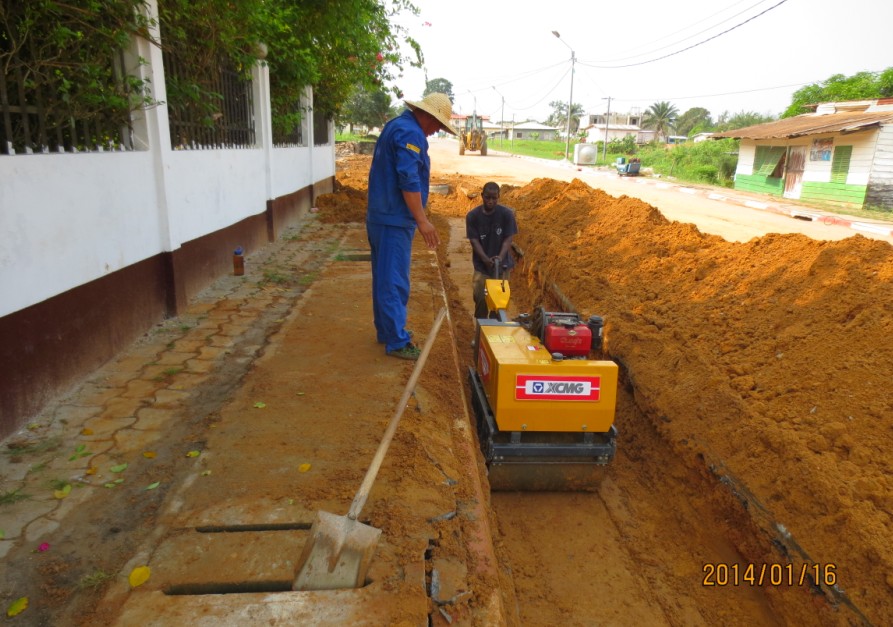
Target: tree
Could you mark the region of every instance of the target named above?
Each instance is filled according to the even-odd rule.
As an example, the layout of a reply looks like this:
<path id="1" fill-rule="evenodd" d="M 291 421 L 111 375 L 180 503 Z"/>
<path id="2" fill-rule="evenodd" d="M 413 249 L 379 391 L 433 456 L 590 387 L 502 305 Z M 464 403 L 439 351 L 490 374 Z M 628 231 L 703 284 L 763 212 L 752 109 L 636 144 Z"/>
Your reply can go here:
<path id="1" fill-rule="evenodd" d="M 707 109 L 700 107 L 696 107 L 688 110 L 677 118 L 675 126 L 676 133 L 680 135 L 690 136 L 695 133 L 705 131 L 711 129 L 713 125 L 712 117 Z"/>
<path id="2" fill-rule="evenodd" d="M 353 95 L 344 106 L 341 118 L 350 125 L 359 124 L 369 127 L 382 127 L 391 116 L 391 97 L 388 92 L 381 88 L 370 91 L 359 86 Z"/>
<path id="3" fill-rule="evenodd" d="M 775 121 L 775 117 L 769 114 L 761 114 L 754 112 L 749 112 L 741 111 L 735 114 L 730 114 L 727 110 L 719 116 L 715 125 L 714 130 L 718 132 L 722 132 Z"/>
<path id="4" fill-rule="evenodd" d="M 403 11 L 418 14 L 418 9 L 408 0 L 341 0 L 334 2 L 291 0 L 242 0 L 230 4 L 255 3 L 260 5 L 257 15 L 255 41 L 263 41 L 269 45 L 270 86 L 273 103 L 274 125 L 278 108 L 297 101 L 304 86 L 311 85 L 314 91 L 314 107 L 328 117 L 335 117 L 358 85 L 371 90 L 381 88 L 394 78 L 390 68 L 400 71 L 405 63 L 419 68 L 423 61 L 421 49 L 415 40 L 406 36 L 406 29 L 391 22 L 391 18 Z M 406 41 L 413 53 L 412 57 L 401 53 L 400 41 Z M 190 3 L 194 0 L 175 0 Z M 200 0 L 222 2 L 226 0 Z"/>
<path id="5" fill-rule="evenodd" d="M 678 115 L 678 111 L 675 106 L 666 101 L 653 103 L 643 115 L 643 127 L 647 129 L 653 129 L 656 133 L 656 138 L 662 138 L 666 139 L 675 126 L 676 120 Z"/>
<path id="6" fill-rule="evenodd" d="M 436 92 L 443 93 L 447 95 L 452 103 L 454 99 L 454 95 L 452 90 L 453 86 L 451 82 L 444 78 L 438 78 L 426 81 L 426 86 L 423 95 L 423 97 Z"/>
<path id="7" fill-rule="evenodd" d="M 558 128 L 563 132 L 567 130 L 567 103 L 563 101 L 553 101 L 548 104 L 553 110 L 549 117 L 545 121 L 546 125 Z M 578 129 L 580 117 L 585 113 L 581 104 L 574 104 L 572 109 L 570 133 L 574 134 Z"/>
<path id="8" fill-rule="evenodd" d="M 833 75 L 821 83 L 810 84 L 794 92 L 791 105 L 783 112 L 782 119 L 804 113 L 810 110 L 808 106 L 826 102 L 882 98 L 893 96 L 893 66 L 881 72 L 873 72 L 863 71 L 848 77 L 841 74 Z"/>

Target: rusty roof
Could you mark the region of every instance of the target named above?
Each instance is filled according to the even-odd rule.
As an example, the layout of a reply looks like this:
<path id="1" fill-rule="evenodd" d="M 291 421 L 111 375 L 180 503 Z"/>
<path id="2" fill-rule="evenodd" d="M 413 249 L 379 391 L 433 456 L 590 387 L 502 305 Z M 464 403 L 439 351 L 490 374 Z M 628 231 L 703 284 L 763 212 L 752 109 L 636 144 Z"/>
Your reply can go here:
<path id="1" fill-rule="evenodd" d="M 893 121 L 893 111 L 858 112 L 848 112 L 825 114 L 810 113 L 776 121 L 713 134 L 712 139 L 725 138 L 748 139 L 756 140 L 765 139 L 788 138 L 827 133 L 851 133 L 865 130 L 869 128 Z"/>

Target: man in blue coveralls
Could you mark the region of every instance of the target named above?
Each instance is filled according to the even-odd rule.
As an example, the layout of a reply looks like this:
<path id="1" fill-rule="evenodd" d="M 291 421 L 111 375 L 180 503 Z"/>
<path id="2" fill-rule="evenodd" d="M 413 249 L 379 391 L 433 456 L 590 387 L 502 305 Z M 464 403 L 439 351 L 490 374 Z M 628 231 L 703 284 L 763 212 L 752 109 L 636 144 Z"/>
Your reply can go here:
<path id="1" fill-rule="evenodd" d="M 433 92 L 420 101 L 405 101 L 408 109 L 385 125 L 375 147 L 369 176 L 366 227 L 371 250 L 373 311 L 378 342 L 385 344 L 386 355 L 417 361 L 421 350 L 411 342 L 412 334 L 405 328 L 410 287 L 411 246 L 417 227 L 429 248 L 435 249 L 439 242 L 438 234 L 425 213 L 429 190 L 430 161 L 428 155 L 427 136 L 441 130 L 456 134 L 450 125 L 451 103 L 447 95 Z"/>

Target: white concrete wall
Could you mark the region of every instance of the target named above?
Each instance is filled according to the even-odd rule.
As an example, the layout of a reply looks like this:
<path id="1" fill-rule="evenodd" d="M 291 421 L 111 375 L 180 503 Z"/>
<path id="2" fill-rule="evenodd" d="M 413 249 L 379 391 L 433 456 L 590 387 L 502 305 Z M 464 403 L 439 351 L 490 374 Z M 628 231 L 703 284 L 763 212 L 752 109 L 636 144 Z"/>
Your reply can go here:
<path id="1" fill-rule="evenodd" d="M 173 249 L 184 243 L 231 225 L 247 217 L 265 212 L 266 206 L 266 165 L 264 151 L 253 149 L 224 149 L 220 150 L 173 151 L 166 166 L 165 178 Z M 291 185 L 301 185 L 291 191 L 310 184 L 308 174 L 295 171 L 290 178 Z"/>
<path id="2" fill-rule="evenodd" d="M 151 171 L 151 155 L 146 152 L 120 153 L 22 155 L 0 157 L 0 313 L 1 317 L 151 256 L 163 249 L 157 208 L 158 199 Z"/>

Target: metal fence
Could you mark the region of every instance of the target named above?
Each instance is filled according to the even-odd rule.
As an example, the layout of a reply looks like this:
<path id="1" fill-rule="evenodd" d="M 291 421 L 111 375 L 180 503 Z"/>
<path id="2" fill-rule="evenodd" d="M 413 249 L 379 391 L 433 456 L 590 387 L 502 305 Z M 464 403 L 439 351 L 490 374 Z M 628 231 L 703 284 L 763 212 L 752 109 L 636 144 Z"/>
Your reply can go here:
<path id="1" fill-rule="evenodd" d="M 7 155 L 23 154 L 131 150 L 133 146 L 133 131 L 129 113 L 118 110 L 105 110 L 91 111 L 89 115 L 79 115 L 72 112 L 71 103 L 60 97 L 57 85 L 42 83 L 30 75 L 26 76 L 21 63 L 13 63 L 9 72 L 0 73 L 0 154 Z M 115 61 L 115 69 L 118 73 L 123 66 L 123 56 L 119 54 Z"/>
<path id="2" fill-rule="evenodd" d="M 171 147 L 175 149 L 194 149 L 252 147 L 256 145 L 252 91 L 252 81 L 242 76 L 223 61 L 219 62 L 217 71 L 213 75 L 198 78 L 190 75 L 185 65 L 173 54 L 166 52 L 162 55 L 168 91 L 167 97 Z"/>
<path id="3" fill-rule="evenodd" d="M 282 114 L 295 114 L 300 116 L 302 122 L 294 124 L 290 130 L 279 129 L 275 124 L 273 127 L 272 137 L 274 146 L 279 147 L 297 147 L 306 146 L 305 142 L 303 128 L 304 126 L 303 119 L 306 114 L 305 109 L 300 102 L 296 102 L 286 110 L 281 111 Z"/>

